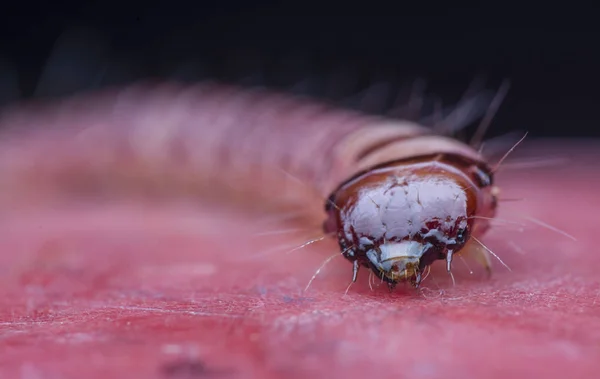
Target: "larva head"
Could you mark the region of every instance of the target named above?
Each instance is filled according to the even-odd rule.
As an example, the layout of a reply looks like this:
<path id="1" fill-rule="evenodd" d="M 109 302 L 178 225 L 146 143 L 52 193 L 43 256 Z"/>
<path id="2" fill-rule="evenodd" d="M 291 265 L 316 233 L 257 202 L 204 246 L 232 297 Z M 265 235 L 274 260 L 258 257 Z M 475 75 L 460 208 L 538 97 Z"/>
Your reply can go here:
<path id="1" fill-rule="evenodd" d="M 362 174 L 340 186 L 331 196 L 327 208 L 329 217 L 324 226 L 326 232 L 335 233 L 346 258 L 368 267 L 380 278 L 393 285 L 400 281 L 409 281 L 416 286 L 420 283 L 422 271 L 436 260 L 444 259 L 450 263 L 453 254 L 461 250 L 470 237 L 474 222 L 473 218 L 481 201 L 482 190 L 471 181 L 469 177 L 454 167 L 438 163 L 432 164 L 412 162 L 385 166 Z"/>

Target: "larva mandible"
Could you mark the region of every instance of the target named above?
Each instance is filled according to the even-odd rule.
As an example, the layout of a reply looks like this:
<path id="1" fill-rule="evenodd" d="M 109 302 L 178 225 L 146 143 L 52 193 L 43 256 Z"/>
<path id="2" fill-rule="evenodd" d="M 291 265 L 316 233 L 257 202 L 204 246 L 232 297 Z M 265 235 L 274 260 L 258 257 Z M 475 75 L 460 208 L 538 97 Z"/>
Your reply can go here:
<path id="1" fill-rule="evenodd" d="M 151 192 L 219 195 L 247 204 L 257 204 L 254 199 L 261 198 L 260 206 L 279 208 L 291 206 L 307 207 L 314 200 L 282 173 L 286 172 L 321 194 L 331 194 L 325 203 L 326 217 L 323 227 L 325 233 L 337 236 L 343 255 L 353 263 L 353 281 L 362 265 L 393 286 L 404 279 L 418 287 L 424 269 L 436 260 L 446 260 L 448 272 L 454 254 L 470 254 L 489 270 L 490 260 L 485 247 L 475 238 L 488 228 L 488 219 L 494 216 L 497 201 L 490 168 L 478 151 L 454 139 L 434 134 L 432 130 L 413 123 L 368 116 L 259 89 L 251 90 L 213 83 L 186 86 L 171 83 L 145 84 L 62 100 L 59 104 L 21 106 L 1 113 L 0 124 L 3 129 L 1 168 L 5 186 L 12 186 L 10 202 L 28 191 L 54 191 L 71 196 L 77 194 Z"/>

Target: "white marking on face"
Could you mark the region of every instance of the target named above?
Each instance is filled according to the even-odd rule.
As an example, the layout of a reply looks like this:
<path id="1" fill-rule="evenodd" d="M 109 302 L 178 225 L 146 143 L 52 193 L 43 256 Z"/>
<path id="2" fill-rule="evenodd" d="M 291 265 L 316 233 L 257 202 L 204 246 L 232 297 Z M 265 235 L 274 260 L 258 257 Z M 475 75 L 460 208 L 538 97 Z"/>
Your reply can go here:
<path id="1" fill-rule="evenodd" d="M 448 238 L 445 234 L 438 229 L 433 229 L 423 235 L 423 238 L 428 238 L 433 237 L 437 239 L 440 243 L 449 244 L 455 244 L 456 240 L 452 238 Z"/>

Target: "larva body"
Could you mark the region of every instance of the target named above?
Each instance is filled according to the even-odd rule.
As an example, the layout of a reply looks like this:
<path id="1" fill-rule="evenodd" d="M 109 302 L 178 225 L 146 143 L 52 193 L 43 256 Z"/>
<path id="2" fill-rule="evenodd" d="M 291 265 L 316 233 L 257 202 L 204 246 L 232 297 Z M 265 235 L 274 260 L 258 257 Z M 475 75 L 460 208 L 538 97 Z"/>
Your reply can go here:
<path id="1" fill-rule="evenodd" d="M 467 249 L 472 231 L 482 232 L 486 226 L 472 216 L 493 217 L 495 205 L 491 171 L 477 152 L 456 140 L 432 134 L 431 130 L 415 124 L 362 115 L 259 90 L 246 90 L 215 84 L 204 84 L 191 87 L 164 84 L 135 86 L 124 90 L 81 96 L 47 107 L 28 106 L 7 111 L 0 116 L 0 126 L 5 129 L 2 141 L 0 168 L 5 188 L 10 187 L 8 203 L 25 194 L 28 201 L 52 191 L 69 195 L 131 194 L 215 196 L 247 205 L 278 209 L 291 207 L 320 208 L 320 223 L 323 219 L 322 204 L 315 204 L 315 194 L 332 194 L 326 205 L 328 214 L 324 232 L 336 234 L 345 256 L 353 262 L 355 280 L 359 264 L 369 267 L 391 284 L 406 279 L 417 285 L 423 269 L 437 259 L 451 260 L 453 254 L 469 250 L 489 268 L 489 261 L 481 249 Z"/>

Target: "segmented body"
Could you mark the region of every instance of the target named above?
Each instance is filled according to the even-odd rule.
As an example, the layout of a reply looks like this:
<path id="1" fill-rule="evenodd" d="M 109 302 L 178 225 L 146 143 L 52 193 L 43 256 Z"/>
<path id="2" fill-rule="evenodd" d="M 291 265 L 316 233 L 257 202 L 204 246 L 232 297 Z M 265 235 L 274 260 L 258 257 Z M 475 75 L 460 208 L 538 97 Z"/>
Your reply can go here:
<path id="1" fill-rule="evenodd" d="M 0 200 L 12 202 L 27 194 L 55 192 L 69 195 L 128 194 L 204 196 L 209 195 L 267 208 L 316 206 L 315 194 L 332 194 L 327 204 L 325 232 L 334 232 L 346 257 L 372 269 L 392 283 L 402 279 L 402 274 L 380 265 L 381 249 L 375 262 L 367 257 L 369 249 L 393 242 L 442 243 L 436 253 L 423 251 L 423 260 L 403 276 L 418 284 L 418 274 L 435 259 L 447 259 L 450 251 L 458 252 L 467 242 L 475 224 L 474 215 L 493 217 L 495 205 L 491 188 L 492 175 L 483 158 L 474 150 L 457 140 L 433 134 L 431 130 L 413 123 L 368 116 L 262 90 L 243 90 L 236 87 L 207 83 L 194 86 L 171 84 L 145 84 L 67 99 L 58 103 L 24 105 L 0 114 L 0 127 L 4 129 L 0 143 L 0 173 L 4 179 L 3 186 L 11 188 L 10 196 Z M 460 201 L 457 213 L 443 208 L 456 196 Z M 426 191 L 432 183 L 439 187 L 437 196 Z M 456 235 L 460 229 L 465 232 L 463 242 Z M 441 235 L 424 236 L 436 229 Z M 374 217 L 372 204 L 381 214 Z M 366 202 L 361 195 L 367 192 L 370 198 Z"/>

